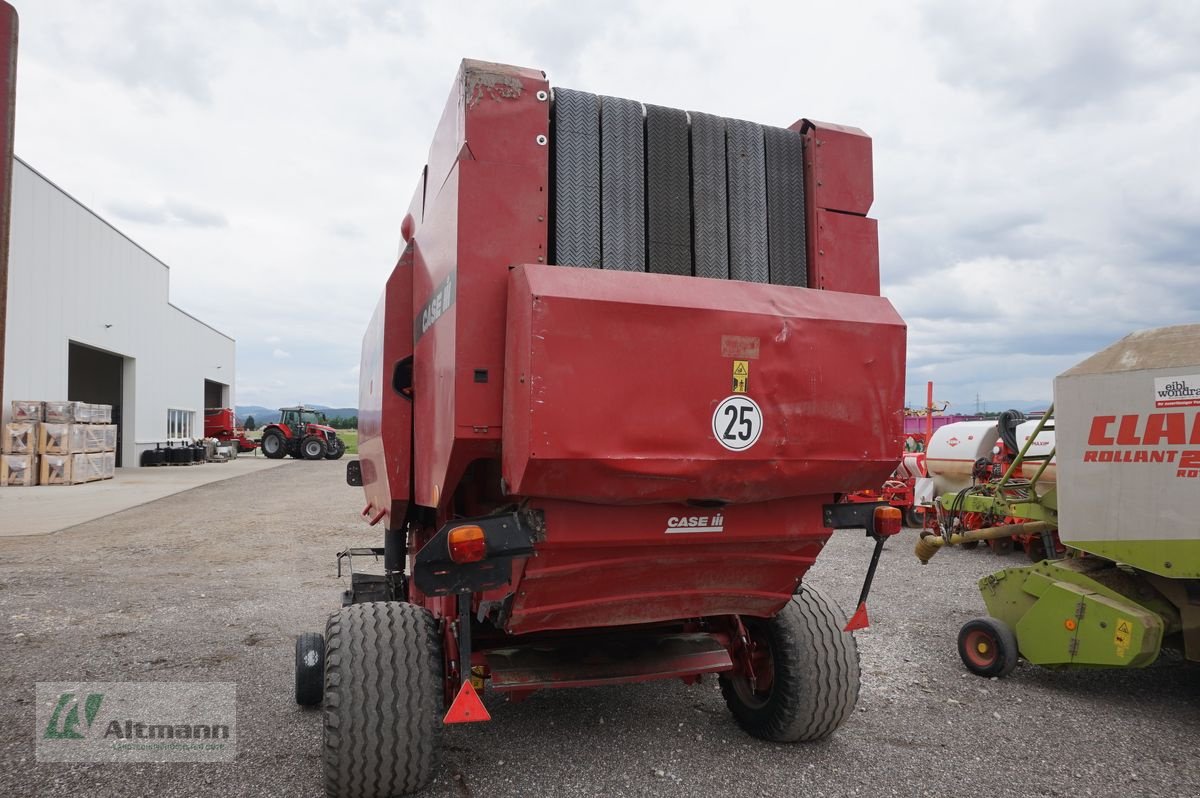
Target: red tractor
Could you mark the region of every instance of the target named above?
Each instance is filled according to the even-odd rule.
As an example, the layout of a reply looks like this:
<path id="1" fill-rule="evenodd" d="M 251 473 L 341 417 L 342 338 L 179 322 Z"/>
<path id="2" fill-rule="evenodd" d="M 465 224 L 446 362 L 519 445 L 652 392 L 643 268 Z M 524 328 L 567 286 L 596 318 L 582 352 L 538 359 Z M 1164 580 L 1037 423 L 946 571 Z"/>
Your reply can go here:
<path id="1" fill-rule="evenodd" d="M 205 408 L 204 433 L 206 438 L 214 438 L 223 442 L 235 442 L 239 453 L 252 452 L 259 444 L 248 437 L 245 429 L 232 408 Z"/>
<path id="2" fill-rule="evenodd" d="M 802 119 L 785 129 L 555 87 L 537 70 L 465 60 L 453 86 L 401 230 L 400 255 L 364 337 L 360 376 L 360 459 L 347 463 L 347 481 L 365 490 L 364 519 L 381 530 L 382 546 L 342 551 L 352 577 L 340 611 L 296 642 L 296 701 L 322 705 L 325 789 L 333 796 L 384 796 L 418 790 L 432 779 L 441 724 L 490 719 L 477 690 L 520 700 L 534 691 L 677 678 L 689 684 L 716 678 L 736 724 L 763 740 L 788 743 L 823 739 L 851 715 L 860 689 L 858 655 L 852 631 L 866 624 L 866 597 L 885 536 L 900 531 L 902 512 L 884 502 L 839 503 L 840 494 L 887 479 L 902 443 L 906 325 L 879 291 L 877 223 L 867 215 L 873 196 L 870 140 L 861 130 Z M 836 528 L 865 530 L 876 543 L 852 620 L 803 578 Z M 382 573 L 362 570 L 359 558 L 381 562 Z"/>
<path id="3" fill-rule="evenodd" d="M 301 406 L 280 408 L 281 416 L 279 422 L 265 425 L 260 440 L 261 449 L 267 458 L 280 459 L 287 455 L 308 460 L 339 459 L 345 452 L 345 444 L 337 435 L 335 430 L 324 423 L 324 417 L 315 410 Z"/>

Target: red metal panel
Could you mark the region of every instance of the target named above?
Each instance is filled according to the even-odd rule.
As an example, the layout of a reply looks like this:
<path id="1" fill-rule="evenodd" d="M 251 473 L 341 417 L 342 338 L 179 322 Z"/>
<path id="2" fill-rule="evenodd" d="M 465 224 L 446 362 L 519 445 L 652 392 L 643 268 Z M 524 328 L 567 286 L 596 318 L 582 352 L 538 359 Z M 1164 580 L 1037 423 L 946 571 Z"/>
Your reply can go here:
<path id="1" fill-rule="evenodd" d="M 878 233 L 876 219 L 819 209 L 815 213 L 815 258 L 810 260 L 810 287 L 831 291 L 849 292 L 876 296 L 880 294 Z"/>
<path id="2" fill-rule="evenodd" d="M 507 270 L 516 263 L 544 259 L 547 250 L 548 86 L 541 71 L 464 60 L 430 153 L 423 219 L 415 233 L 414 294 L 416 452 L 415 499 L 427 506 L 445 505 L 456 486 L 456 481 L 472 459 L 497 454 L 501 415 L 504 343 L 498 332 L 505 324 Z"/>
<path id="3" fill-rule="evenodd" d="M 905 326 L 886 298 L 692 277 L 526 265 L 513 270 L 509 298 L 508 341 L 511 363 L 506 382 L 502 472 L 512 493 L 612 504 L 692 500 L 747 502 L 847 491 L 882 482 L 893 470 L 902 437 Z M 757 403 L 762 420 L 759 440 L 742 451 L 729 451 L 714 432 L 714 414 L 730 396 L 745 396 Z M 757 357 L 733 357 L 727 343 L 757 341 Z M 735 366 L 749 370 L 745 394 L 736 393 Z"/>
<path id="4" fill-rule="evenodd" d="M 397 364 L 412 353 L 412 300 L 413 254 L 410 246 L 405 251 L 390 277 L 364 338 L 359 378 L 359 454 L 369 519 L 375 518 L 380 511 L 386 510 L 384 526 L 392 527 L 404 518 L 410 494 L 411 459 L 412 402 L 394 389 L 393 378 Z"/>
<path id="5" fill-rule="evenodd" d="M 832 495 L 707 509 L 681 504 L 664 504 L 633 507 L 600 506 L 558 501 L 538 501 L 532 505 L 545 513 L 545 540 L 537 545 L 537 556 L 528 560 L 517 585 L 507 629 L 516 632 L 637 624 L 696 617 L 733 614 L 769 617 L 789 600 L 799 581 L 819 553 L 831 532 L 819 526 L 822 502 L 832 500 Z M 695 520 L 698 526 L 677 526 Z"/>
<path id="6" fill-rule="evenodd" d="M 806 136 L 806 153 L 813 190 L 808 196 L 816 207 L 860 215 L 867 215 L 873 202 L 873 177 L 872 144 L 870 137 L 857 128 L 810 120 L 800 120 L 791 127 Z"/>

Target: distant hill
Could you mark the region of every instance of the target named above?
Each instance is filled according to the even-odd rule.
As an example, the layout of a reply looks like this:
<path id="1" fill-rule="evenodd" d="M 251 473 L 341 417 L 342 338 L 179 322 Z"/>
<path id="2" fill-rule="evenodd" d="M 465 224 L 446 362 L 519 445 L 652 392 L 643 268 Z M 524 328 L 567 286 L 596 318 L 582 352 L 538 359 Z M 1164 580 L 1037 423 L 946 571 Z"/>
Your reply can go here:
<path id="1" fill-rule="evenodd" d="M 236 415 L 244 421 L 249 416 L 253 416 L 257 426 L 278 421 L 280 417 L 279 410 L 254 405 L 236 406 Z M 328 418 L 340 417 L 345 418 L 356 416 L 358 412 L 356 408 L 331 408 L 316 404 L 306 405 L 322 413 Z"/>

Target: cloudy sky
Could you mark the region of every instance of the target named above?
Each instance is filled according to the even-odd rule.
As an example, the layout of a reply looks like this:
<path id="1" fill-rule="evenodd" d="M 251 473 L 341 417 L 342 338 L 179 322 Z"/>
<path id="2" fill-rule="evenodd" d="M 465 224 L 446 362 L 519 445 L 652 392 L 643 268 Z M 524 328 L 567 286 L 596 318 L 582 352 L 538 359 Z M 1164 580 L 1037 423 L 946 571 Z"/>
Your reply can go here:
<path id="1" fill-rule="evenodd" d="M 1052 376 L 1133 329 L 1200 319 L 1200 3 L 946 2 L 901 3 L 503 2 L 232 0 L 168 3 L 155 0 L 11 0 L 21 15 L 16 152 L 170 265 L 172 301 L 238 339 L 237 402 L 275 406 L 300 400 L 334 406 L 355 405 L 360 337 L 396 256 L 400 224 L 460 58 L 469 57 L 543 68 L 553 84 L 784 126 L 803 116 L 860 126 L 873 136 L 883 287 L 909 324 L 909 399 L 923 403 L 925 379 L 957 410 L 1049 397 Z"/>

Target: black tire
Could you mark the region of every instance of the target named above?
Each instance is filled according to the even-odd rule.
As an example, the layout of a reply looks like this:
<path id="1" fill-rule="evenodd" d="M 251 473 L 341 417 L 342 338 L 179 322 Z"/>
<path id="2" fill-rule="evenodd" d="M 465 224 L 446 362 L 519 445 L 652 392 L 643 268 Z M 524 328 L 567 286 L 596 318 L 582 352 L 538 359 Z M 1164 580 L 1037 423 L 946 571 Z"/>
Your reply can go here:
<path id="1" fill-rule="evenodd" d="M 281 459 L 287 455 L 287 444 L 283 435 L 279 432 L 275 430 L 269 430 L 263 434 L 260 445 L 264 455 L 270 459 Z"/>
<path id="2" fill-rule="evenodd" d="M 295 699 L 298 705 L 310 707 L 320 705 L 324 690 L 325 644 L 323 634 L 307 631 L 297 637 L 295 645 Z"/>
<path id="3" fill-rule="evenodd" d="M 330 617 L 326 630 L 325 697 L 323 735 L 323 769 L 326 794 L 334 798 L 377 798 L 414 792 L 428 785 L 433 775 L 441 726 L 443 664 L 437 622 L 427 610 L 401 601 L 352 604 Z"/>
<path id="4" fill-rule="evenodd" d="M 922 529 L 924 525 L 924 514 L 916 512 L 915 508 L 909 507 L 904 512 L 904 517 L 906 526 L 917 529 Z"/>
<path id="5" fill-rule="evenodd" d="M 338 460 L 343 456 L 346 450 L 345 444 L 339 437 L 335 437 L 333 445 L 326 453 L 325 458 L 329 460 Z"/>
<path id="6" fill-rule="evenodd" d="M 309 435 L 302 439 L 300 446 L 300 453 L 304 460 L 317 460 L 324 459 L 326 455 L 326 447 L 324 442 L 321 438 L 314 435 Z"/>
<path id="7" fill-rule="evenodd" d="M 992 552 L 998 556 L 1007 556 L 1013 552 L 1014 546 L 1014 540 L 1010 537 L 1000 538 L 990 539 L 988 542 Z"/>
<path id="8" fill-rule="evenodd" d="M 980 545 L 980 541 L 976 540 L 960 544 L 963 549 L 967 550 L 971 550 L 976 549 Z"/>
<path id="9" fill-rule="evenodd" d="M 795 742 L 819 740 L 833 733 L 852 713 L 858 697 L 860 678 L 858 650 L 853 635 L 843 631 L 844 615 L 833 602 L 808 585 L 803 585 L 790 602 L 771 620 L 742 618 L 752 636 L 768 643 L 773 667 L 772 684 L 765 693 L 754 693 L 746 678 L 722 675 L 719 680 L 726 703 L 739 726 L 753 736 L 775 742 Z"/>
<path id="10" fill-rule="evenodd" d="M 957 642 L 959 655 L 967 669 L 977 675 L 987 677 L 1005 677 L 1013 671 L 1017 664 L 1019 651 L 1015 633 L 1006 623 L 990 617 L 969 620 L 960 630 Z"/>

